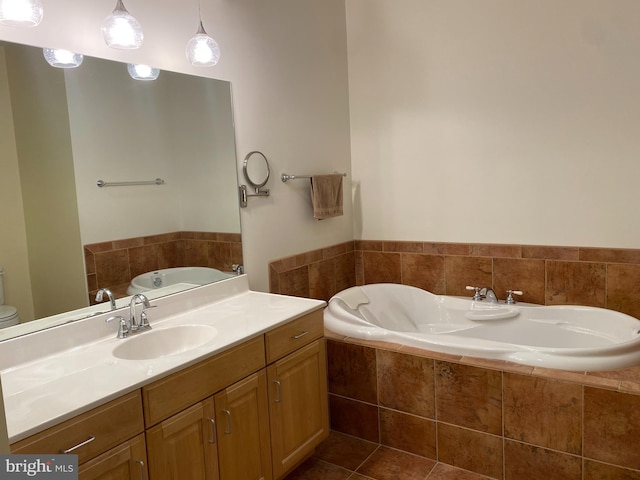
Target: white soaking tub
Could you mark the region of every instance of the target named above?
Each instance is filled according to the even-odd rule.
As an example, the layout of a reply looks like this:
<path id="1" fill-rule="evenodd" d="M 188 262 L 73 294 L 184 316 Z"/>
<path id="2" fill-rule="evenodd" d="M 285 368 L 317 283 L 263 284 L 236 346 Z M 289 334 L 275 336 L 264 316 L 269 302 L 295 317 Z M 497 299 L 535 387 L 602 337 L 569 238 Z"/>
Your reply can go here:
<path id="1" fill-rule="evenodd" d="M 235 273 L 223 272 L 214 268 L 200 267 L 176 267 L 174 268 L 162 269 L 141 274 L 133 278 L 127 290 L 127 295 L 133 295 L 139 293 L 144 293 L 156 289 L 180 284 L 187 288 L 203 285 L 230 278 L 236 275 Z"/>
<path id="2" fill-rule="evenodd" d="M 628 315 L 607 309 L 583 306 L 543 306 L 519 303 L 513 305 L 495 304 L 458 297 L 438 295 L 410 286 L 395 284 L 372 284 L 347 289 L 332 296 L 324 313 L 325 326 L 333 332 L 354 338 L 392 342 L 450 354 L 505 360 L 527 365 L 578 371 L 608 370 L 640 364 L 640 321 Z"/>

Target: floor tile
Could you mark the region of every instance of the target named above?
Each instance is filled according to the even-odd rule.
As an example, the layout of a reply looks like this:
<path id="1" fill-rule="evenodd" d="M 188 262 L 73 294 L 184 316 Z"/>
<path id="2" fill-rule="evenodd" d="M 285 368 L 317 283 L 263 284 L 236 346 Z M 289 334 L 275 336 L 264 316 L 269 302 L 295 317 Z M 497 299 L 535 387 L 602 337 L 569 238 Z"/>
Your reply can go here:
<path id="1" fill-rule="evenodd" d="M 385 447 L 379 447 L 360 468 L 358 468 L 357 473 L 378 480 L 424 480 L 436 463 L 435 461 Z"/>
<path id="2" fill-rule="evenodd" d="M 434 468 L 427 478 L 427 480 L 485 480 L 490 479 L 493 477 L 488 477 L 475 473 L 464 470 L 442 463 L 438 463 Z"/>
<path id="3" fill-rule="evenodd" d="M 354 471 L 371 455 L 378 446 L 377 444 L 355 437 L 338 432 L 332 431 L 329 436 L 316 450 L 314 457 L 339 466 Z"/>
<path id="4" fill-rule="evenodd" d="M 347 480 L 353 472 L 342 468 L 338 466 L 315 458 L 311 458 L 303 463 L 285 478 L 285 480 Z"/>

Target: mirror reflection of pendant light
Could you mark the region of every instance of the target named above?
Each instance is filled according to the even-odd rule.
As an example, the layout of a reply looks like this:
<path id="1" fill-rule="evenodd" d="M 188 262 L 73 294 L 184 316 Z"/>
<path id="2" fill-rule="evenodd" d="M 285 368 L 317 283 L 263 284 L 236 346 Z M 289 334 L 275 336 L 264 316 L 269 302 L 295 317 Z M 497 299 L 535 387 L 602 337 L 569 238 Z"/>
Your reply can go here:
<path id="1" fill-rule="evenodd" d="M 42 21 L 43 13 L 43 6 L 41 0 L 0 0 L 0 24 L 21 27 L 35 27 Z"/>
<path id="2" fill-rule="evenodd" d="M 142 45 L 144 37 L 141 25 L 125 8 L 122 0 L 117 0 L 116 6 L 112 13 L 105 18 L 101 28 L 105 42 L 109 47 L 120 49 L 137 49 Z"/>
<path id="3" fill-rule="evenodd" d="M 220 57 L 220 50 L 216 41 L 208 35 L 203 26 L 200 9 L 200 3 L 198 3 L 199 27 L 196 33 L 188 42 L 186 46 L 186 54 L 189 61 L 192 65 L 206 67 L 216 65 Z"/>
<path id="4" fill-rule="evenodd" d="M 83 55 L 72 52 L 67 50 L 61 49 L 43 48 L 43 54 L 45 59 L 51 66 L 59 68 L 74 68 L 80 66 L 83 61 Z"/>
<path id="5" fill-rule="evenodd" d="M 128 64 L 127 69 L 129 74 L 133 79 L 138 80 L 148 81 L 155 80 L 158 78 L 160 71 L 158 68 L 151 67 L 147 65 L 141 64 Z"/>

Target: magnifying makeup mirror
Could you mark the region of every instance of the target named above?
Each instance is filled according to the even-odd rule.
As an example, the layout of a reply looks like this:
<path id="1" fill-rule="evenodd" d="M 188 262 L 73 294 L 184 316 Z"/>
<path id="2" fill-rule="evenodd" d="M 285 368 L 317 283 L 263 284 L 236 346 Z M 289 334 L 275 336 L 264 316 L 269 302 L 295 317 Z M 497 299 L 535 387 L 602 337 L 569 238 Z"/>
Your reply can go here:
<path id="1" fill-rule="evenodd" d="M 262 197 L 269 196 L 270 192 L 269 189 L 260 190 L 268 182 L 270 175 L 270 169 L 267 157 L 261 151 L 251 151 L 245 157 L 243 163 L 243 173 L 246 180 L 253 189 L 255 193 L 248 193 L 246 184 L 239 187 L 240 191 L 240 206 L 243 208 L 247 207 L 247 198 L 257 196 Z"/>

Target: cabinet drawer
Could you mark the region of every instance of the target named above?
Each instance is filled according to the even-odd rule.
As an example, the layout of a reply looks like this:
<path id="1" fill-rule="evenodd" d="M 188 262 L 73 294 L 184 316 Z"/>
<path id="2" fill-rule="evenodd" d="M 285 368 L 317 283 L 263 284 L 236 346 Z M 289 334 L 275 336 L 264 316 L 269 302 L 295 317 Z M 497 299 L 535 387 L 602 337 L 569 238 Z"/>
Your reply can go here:
<path id="1" fill-rule="evenodd" d="M 323 317 L 323 310 L 320 309 L 299 318 L 277 328 L 265 334 L 267 354 L 267 363 L 270 363 L 295 350 L 323 336 L 324 332 Z"/>
<path id="2" fill-rule="evenodd" d="M 147 428 L 225 388 L 229 385 L 251 374 L 265 366 L 264 338 L 260 336 L 233 348 L 142 388 L 145 419 Z"/>
<path id="3" fill-rule="evenodd" d="M 12 453 L 29 454 L 48 454 L 69 453 L 78 454 L 78 463 L 80 464 L 135 436 L 144 430 L 141 396 L 139 391 L 133 392 L 48 429 L 16 443 L 11 446 Z"/>

